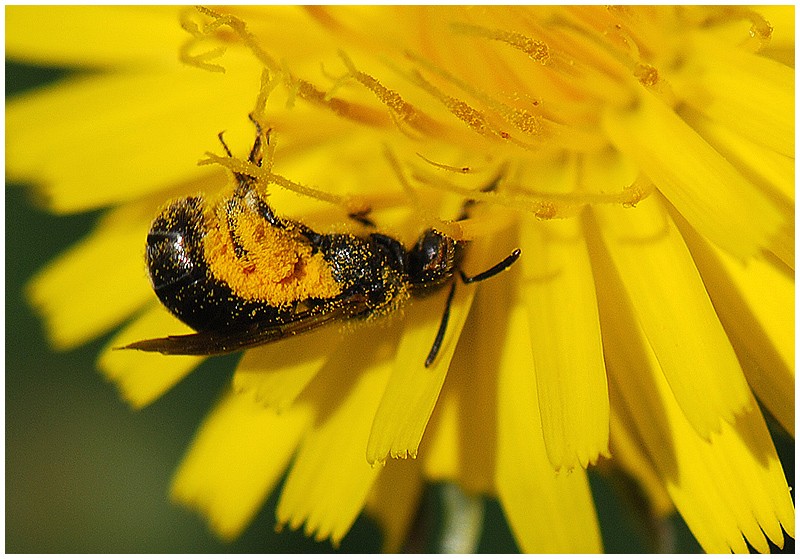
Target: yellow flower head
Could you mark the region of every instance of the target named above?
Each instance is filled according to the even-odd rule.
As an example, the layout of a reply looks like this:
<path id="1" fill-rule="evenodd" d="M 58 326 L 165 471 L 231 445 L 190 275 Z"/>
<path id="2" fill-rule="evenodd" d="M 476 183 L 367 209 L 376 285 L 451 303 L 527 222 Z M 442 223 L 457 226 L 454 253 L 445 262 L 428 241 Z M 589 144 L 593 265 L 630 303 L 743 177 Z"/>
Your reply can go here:
<path id="1" fill-rule="evenodd" d="M 236 538 L 288 470 L 277 508 L 278 523 L 339 543 L 364 508 L 385 528 L 387 550 L 398 550 L 407 534 L 425 479 L 457 482 L 466 493 L 497 496 L 520 549 L 527 552 L 599 552 L 603 548 L 585 469 L 592 465 L 620 467 L 640 481 L 657 516 L 666 516 L 675 507 L 707 552 L 769 550 L 768 540 L 783 547 L 784 533 L 794 537 L 794 504 L 756 398 L 793 437 L 794 432 L 794 11 L 792 7 L 292 7 L 206 9 L 206 8 L 8 8 L 7 53 L 30 60 L 106 69 L 15 100 L 7 109 L 9 176 L 36 183 L 49 208 L 60 214 L 105 208 L 95 232 L 34 278 L 28 297 L 43 314 L 55 347 L 73 348 L 127 321 L 100 357 L 99 367 L 134 407 L 147 406 L 196 367 L 205 356 L 144 353 L 110 349 L 139 340 L 191 333 L 156 301 L 141 259 L 152 220 L 170 201 L 196 195 L 205 196 L 206 241 L 214 275 L 250 299 L 269 300 L 276 307 L 317 295 L 326 300 L 342 295 L 341 286 L 312 247 L 299 242 L 300 226 L 276 227 L 213 200 L 245 200 L 231 192 L 246 182 L 250 193 L 278 214 L 281 223 L 302 224 L 314 231 L 367 238 L 373 231 L 398 239 L 408 251 L 423 230 L 434 229 L 464 249 L 464 259 L 451 264 L 449 285 L 426 297 L 402 297 L 369 319 L 343 321 L 245 351 L 234 372 L 230 390 L 209 416 L 175 476 L 171 496 L 202 512 L 222 538 Z M 520 247 L 522 257 L 505 272 L 477 285 L 458 279 L 490 268 Z M 270 130 L 264 132 L 262 165 L 242 155 L 254 141 L 248 116 Z M 438 353 L 426 366 L 445 308 L 451 309 Z M 233 157 L 222 156 L 216 136 L 223 129 Z M 240 285 L 242 253 L 252 254 Z"/>

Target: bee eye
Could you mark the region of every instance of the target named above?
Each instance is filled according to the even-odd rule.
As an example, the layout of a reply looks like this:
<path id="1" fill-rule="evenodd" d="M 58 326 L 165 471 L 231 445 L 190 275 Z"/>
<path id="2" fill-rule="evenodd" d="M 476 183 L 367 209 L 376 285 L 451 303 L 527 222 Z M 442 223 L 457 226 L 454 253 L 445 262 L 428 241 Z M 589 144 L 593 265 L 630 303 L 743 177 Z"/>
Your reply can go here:
<path id="1" fill-rule="evenodd" d="M 453 239 L 431 229 L 422 234 L 408 255 L 408 274 L 412 284 L 436 284 L 452 276 L 455 267 L 456 243 Z"/>

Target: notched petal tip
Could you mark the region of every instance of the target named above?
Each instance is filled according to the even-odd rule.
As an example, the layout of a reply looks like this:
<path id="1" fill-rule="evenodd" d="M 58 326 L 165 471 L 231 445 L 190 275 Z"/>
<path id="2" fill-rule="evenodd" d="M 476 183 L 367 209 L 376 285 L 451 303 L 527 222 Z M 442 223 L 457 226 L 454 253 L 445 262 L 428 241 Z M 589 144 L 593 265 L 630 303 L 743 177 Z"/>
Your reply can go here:
<path id="1" fill-rule="evenodd" d="M 380 467 L 370 467 L 365 462 L 363 453 L 379 395 L 385 387 L 391 368 L 391 362 L 378 360 L 365 368 L 347 395 L 306 435 L 288 475 L 275 513 L 280 522 L 287 522 L 294 529 L 304 524 L 304 531 L 319 541 L 329 538 L 335 547 L 347 533 L 363 507 L 371 487 L 382 471 Z M 319 385 L 319 392 L 328 396 L 336 389 Z M 353 362 L 344 358 L 352 353 L 344 350 L 335 361 Z M 327 379 L 340 384 L 341 379 L 323 376 L 318 382 L 322 383 Z"/>
<path id="2" fill-rule="evenodd" d="M 527 312 L 535 372 L 532 376 L 538 391 L 543 433 L 548 456 L 555 469 L 579 465 L 584 468 L 596 461 L 601 453 L 608 452 L 609 403 L 595 283 L 585 238 L 579 222 L 555 222 L 541 223 L 525 222 L 522 232 L 523 247 L 527 254 L 537 254 L 537 259 L 524 259 L 521 291 Z"/>
<path id="3" fill-rule="evenodd" d="M 204 423 L 175 474 L 172 484 L 171 494 L 175 500 L 199 512 L 208 519 L 212 528 L 221 535 L 236 537 L 245 529 L 285 470 L 301 439 L 307 430 L 312 418 L 311 410 L 304 406 L 295 406 L 287 413 L 280 416 L 254 403 L 250 398 L 237 396 L 233 391 L 227 393 Z"/>
<path id="4" fill-rule="evenodd" d="M 397 459 L 404 460 L 409 458 L 416 459 L 417 455 L 417 448 L 413 448 L 409 449 L 392 450 L 390 454 L 393 459 Z M 385 460 L 382 461 L 385 462 Z"/>
<path id="5" fill-rule="evenodd" d="M 740 365 L 707 292 L 688 247 L 660 197 L 652 197 L 642 202 L 635 212 L 622 214 L 625 210 L 610 207 L 595 208 L 594 215 L 599 216 L 600 231 L 591 238 L 603 237 L 605 248 L 595 243 L 595 269 L 617 276 L 624 286 L 624 293 L 614 296 L 626 298 L 635 310 L 623 332 L 632 332 L 640 326 L 657 357 L 664 374 L 683 411 L 697 432 L 706 439 L 721 429 L 722 423 L 734 424 L 737 415 L 746 413 L 749 407 L 749 389 Z M 619 313 L 619 302 L 614 309 L 609 308 L 600 314 Z M 608 285 L 608 281 L 597 283 L 602 289 Z"/>
<path id="6" fill-rule="evenodd" d="M 371 464 L 385 460 L 387 456 L 404 458 L 416 455 L 421 439 L 437 401 L 459 337 L 474 295 L 474 286 L 461 286 L 456 291 L 451 310 L 448 330 L 437 359 L 430 368 L 425 368 L 425 360 L 430 350 L 430 345 L 437 335 L 447 293 L 443 291 L 427 299 L 415 301 L 405 309 L 406 319 L 406 328 L 397 351 L 394 368 L 374 418 L 367 446 L 367 461 Z"/>
<path id="7" fill-rule="evenodd" d="M 133 407 L 139 409 L 151 403 L 162 395 L 198 366 L 206 358 L 194 356 L 165 356 L 158 353 L 152 353 L 118 349 L 131 340 L 144 339 L 165 332 L 185 332 L 189 329 L 160 307 L 153 306 L 113 338 L 99 357 L 97 366 L 106 379 L 116 384 L 123 399 Z"/>
<path id="8" fill-rule="evenodd" d="M 367 462 L 372 468 L 382 467 L 386 465 L 388 455 L 381 458 L 377 458 L 366 456 Z"/>

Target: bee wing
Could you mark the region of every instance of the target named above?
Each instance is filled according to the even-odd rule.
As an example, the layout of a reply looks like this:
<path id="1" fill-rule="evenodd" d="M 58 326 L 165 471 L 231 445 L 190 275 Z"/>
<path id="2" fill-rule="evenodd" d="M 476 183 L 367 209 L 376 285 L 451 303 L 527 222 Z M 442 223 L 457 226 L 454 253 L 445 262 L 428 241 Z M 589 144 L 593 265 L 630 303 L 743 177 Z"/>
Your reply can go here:
<path id="1" fill-rule="evenodd" d="M 335 306 L 298 313 L 294 319 L 282 324 L 271 324 L 267 325 L 256 323 L 242 329 L 219 331 L 205 331 L 184 335 L 172 335 L 165 337 L 138 341 L 116 349 L 133 349 L 149 352 L 159 352 L 166 355 L 213 355 L 224 354 L 262 345 L 312 330 L 331 322 L 352 317 L 369 309 L 365 297 L 353 297 L 345 301 L 340 301 Z"/>

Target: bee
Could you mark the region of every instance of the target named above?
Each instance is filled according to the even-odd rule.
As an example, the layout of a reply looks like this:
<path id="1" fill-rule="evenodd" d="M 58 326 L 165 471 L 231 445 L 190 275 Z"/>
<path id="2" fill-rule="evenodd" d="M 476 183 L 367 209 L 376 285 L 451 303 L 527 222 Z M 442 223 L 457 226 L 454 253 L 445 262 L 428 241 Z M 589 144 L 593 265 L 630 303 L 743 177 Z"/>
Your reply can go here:
<path id="1" fill-rule="evenodd" d="M 301 334 L 335 321 L 370 317 L 391 311 L 406 297 L 420 297 L 450 285 L 440 326 L 424 365 L 428 368 L 435 360 L 444 338 L 456 284 L 456 273 L 465 284 L 483 281 L 510 267 L 520 256 L 519 248 L 490 269 L 470 277 L 460 269 L 467 242 L 457 240 L 433 229 L 426 229 L 409 250 L 397 239 L 377 232 L 360 235 L 345 233 L 321 234 L 298 221 L 278 216 L 257 187 L 257 178 L 235 171 L 236 186 L 233 194 L 215 205 L 198 195 L 171 202 L 154 220 L 147 236 L 145 260 L 152 286 L 161 303 L 175 316 L 197 332 L 139 341 L 120 348 L 174 355 L 210 355 L 230 353 Z M 264 142 L 270 141 L 251 114 L 257 135 L 247 161 L 261 167 Z M 373 225 L 364 215 L 351 216 L 364 224 Z M 221 134 L 219 138 L 228 156 L 233 157 Z"/>

